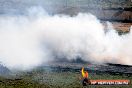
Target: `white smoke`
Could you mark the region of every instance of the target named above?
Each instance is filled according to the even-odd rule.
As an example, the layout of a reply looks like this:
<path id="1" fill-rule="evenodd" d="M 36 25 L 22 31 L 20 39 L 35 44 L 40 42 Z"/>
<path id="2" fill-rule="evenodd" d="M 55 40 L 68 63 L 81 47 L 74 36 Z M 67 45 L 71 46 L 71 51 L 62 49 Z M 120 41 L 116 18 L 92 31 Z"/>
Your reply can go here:
<path id="1" fill-rule="evenodd" d="M 42 64 L 58 58 L 62 58 L 64 57 L 68 59 L 69 60 L 74 59 L 79 56 L 80 57 L 84 60 L 96 63 L 105 63 L 109 62 L 112 63 L 125 64 L 132 65 L 132 53 L 131 55 L 132 49 L 132 33 L 130 32 L 129 34 L 121 36 L 118 35 L 110 23 L 108 23 L 108 30 L 105 34 L 105 30 L 104 27 L 96 17 L 91 14 L 87 13 L 88 14 L 81 13 L 74 17 L 72 17 L 64 15 L 59 15 L 51 16 L 46 13 L 43 9 L 39 7 L 40 8 L 32 8 L 28 10 L 28 14 L 23 16 L 19 15 L 9 16 L 0 16 L 0 61 L 8 67 L 10 68 L 25 69 L 29 69 Z"/>

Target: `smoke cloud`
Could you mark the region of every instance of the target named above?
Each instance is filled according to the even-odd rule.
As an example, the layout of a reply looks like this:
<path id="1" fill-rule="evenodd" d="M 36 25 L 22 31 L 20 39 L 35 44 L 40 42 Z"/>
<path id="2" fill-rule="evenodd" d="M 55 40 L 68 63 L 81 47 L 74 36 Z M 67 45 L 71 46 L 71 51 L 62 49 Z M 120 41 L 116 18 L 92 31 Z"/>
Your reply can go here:
<path id="1" fill-rule="evenodd" d="M 96 17 L 89 13 L 81 13 L 76 16 L 72 17 L 64 15 L 57 15 L 51 16 L 47 13 L 40 7 L 33 7 L 29 9 L 28 9 L 26 14 L 24 15 L 1 15 L 0 18 L 0 62 L 6 66 L 11 69 L 29 69 L 47 62 L 55 60 L 56 58 L 63 59 L 65 58 L 69 60 L 76 59 L 77 57 L 81 57 L 84 61 L 88 61 L 94 63 L 114 63 L 132 65 L 132 53 L 131 55 L 132 49 L 132 34 L 131 32 L 125 35 L 119 36 L 112 26 L 112 24 L 108 22 L 107 25 L 107 30 L 106 32 L 104 27 Z"/>

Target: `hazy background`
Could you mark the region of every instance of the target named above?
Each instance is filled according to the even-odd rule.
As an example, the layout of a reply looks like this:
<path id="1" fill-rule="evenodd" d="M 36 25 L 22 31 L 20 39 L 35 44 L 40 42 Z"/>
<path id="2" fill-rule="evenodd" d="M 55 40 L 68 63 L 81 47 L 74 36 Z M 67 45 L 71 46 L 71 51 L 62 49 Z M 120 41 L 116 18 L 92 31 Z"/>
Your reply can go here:
<path id="1" fill-rule="evenodd" d="M 131 32 L 125 35 L 120 36 L 114 28 L 110 22 L 107 22 L 107 26 L 105 28 L 102 24 L 99 19 L 97 19 L 95 15 L 99 15 L 103 8 L 102 3 L 91 0 L 80 1 L 70 0 L 67 3 L 67 0 L 53 0 L 0 0 L 0 14 L 1 12 L 0 19 L 0 62 L 4 65 L 11 69 L 30 69 L 43 64 L 47 64 L 48 62 L 53 61 L 57 59 L 62 60 L 66 59 L 67 60 L 73 60 L 79 58 L 83 60 L 88 62 L 100 64 L 105 63 L 112 63 L 121 64 L 132 65 L 132 61 L 131 57 L 132 47 L 131 48 L 132 40 L 132 34 Z M 81 10 L 81 3 L 83 7 L 87 6 L 90 8 L 97 6 L 97 8 L 101 7 L 99 11 L 94 15 L 88 11 L 84 13 L 85 10 Z M 113 1 L 113 3 L 120 4 L 116 6 L 119 8 L 121 4 L 125 7 L 124 0 L 121 1 L 123 2 L 117 3 Z M 75 10 L 75 14 L 71 15 Z M 112 7 L 114 4 L 108 6 Z M 71 11 L 72 7 L 74 9 Z M 69 15 L 65 15 L 69 13 Z M 83 5 L 86 4 L 88 5 Z"/>

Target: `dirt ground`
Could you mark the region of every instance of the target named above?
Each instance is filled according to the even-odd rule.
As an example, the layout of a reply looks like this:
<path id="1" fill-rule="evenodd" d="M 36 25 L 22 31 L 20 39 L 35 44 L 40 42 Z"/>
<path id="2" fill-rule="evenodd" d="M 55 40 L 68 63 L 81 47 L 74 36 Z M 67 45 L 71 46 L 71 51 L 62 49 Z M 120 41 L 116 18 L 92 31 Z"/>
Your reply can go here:
<path id="1" fill-rule="evenodd" d="M 123 32 L 128 31 L 130 31 L 130 27 L 132 26 L 132 23 L 122 23 L 114 22 L 112 23 L 114 27 L 114 28 L 118 30 L 122 30 Z"/>

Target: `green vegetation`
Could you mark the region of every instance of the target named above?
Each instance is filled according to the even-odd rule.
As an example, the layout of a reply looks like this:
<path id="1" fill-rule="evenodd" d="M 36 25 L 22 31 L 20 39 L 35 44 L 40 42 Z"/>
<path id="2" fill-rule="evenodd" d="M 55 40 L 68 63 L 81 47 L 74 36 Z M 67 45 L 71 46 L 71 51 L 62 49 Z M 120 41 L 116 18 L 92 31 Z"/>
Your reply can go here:
<path id="1" fill-rule="evenodd" d="M 44 71 L 39 69 L 39 72 L 38 70 L 34 70 L 30 72 L 25 72 L 20 75 L 20 74 L 16 76 L 4 77 L 1 76 L 0 79 L 0 88 L 81 88 L 83 87 L 81 83 L 81 76 L 80 72 L 69 72 L 71 71 L 63 72 L 58 72 L 48 71 Z M 109 73 L 90 72 L 89 74 L 89 78 L 92 79 L 128 79 L 132 81 L 132 75 L 122 74 L 123 75 L 119 74 L 114 75 Z M 94 86 L 90 85 L 85 88 L 132 88 L 132 85 L 124 86 Z"/>

